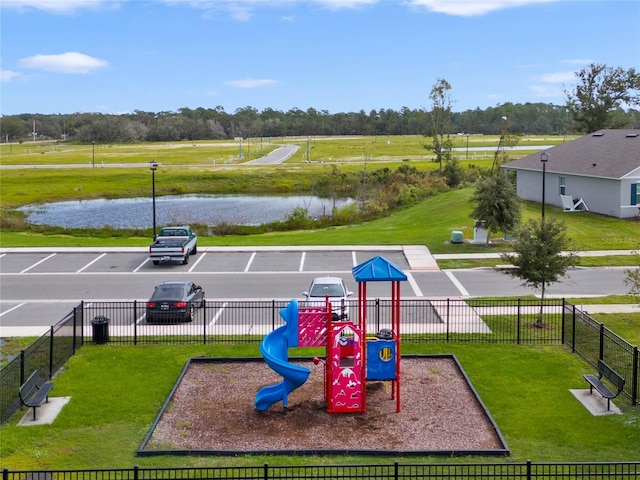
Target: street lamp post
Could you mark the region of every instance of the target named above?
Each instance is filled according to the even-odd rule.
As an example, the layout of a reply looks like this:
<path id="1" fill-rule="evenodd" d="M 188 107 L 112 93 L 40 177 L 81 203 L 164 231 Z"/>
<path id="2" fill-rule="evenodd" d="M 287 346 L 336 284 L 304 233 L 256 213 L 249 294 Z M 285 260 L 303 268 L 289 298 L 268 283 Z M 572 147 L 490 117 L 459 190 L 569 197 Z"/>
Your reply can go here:
<path id="1" fill-rule="evenodd" d="M 152 202 L 153 224 L 153 238 L 155 242 L 156 236 L 156 204 L 155 199 L 156 201 L 155 194 L 155 172 L 158 167 L 158 163 L 155 161 L 151 161 L 149 167 L 152 173 Z"/>
<path id="2" fill-rule="evenodd" d="M 542 217 L 541 217 L 544 223 L 545 215 L 545 186 L 546 168 L 546 164 L 548 160 L 549 155 L 547 151 L 543 151 L 540 156 L 540 160 L 542 164 L 542 207 L 541 213 Z"/>
<path id="3" fill-rule="evenodd" d="M 92 168 L 95 168 L 95 141 L 92 141 Z"/>

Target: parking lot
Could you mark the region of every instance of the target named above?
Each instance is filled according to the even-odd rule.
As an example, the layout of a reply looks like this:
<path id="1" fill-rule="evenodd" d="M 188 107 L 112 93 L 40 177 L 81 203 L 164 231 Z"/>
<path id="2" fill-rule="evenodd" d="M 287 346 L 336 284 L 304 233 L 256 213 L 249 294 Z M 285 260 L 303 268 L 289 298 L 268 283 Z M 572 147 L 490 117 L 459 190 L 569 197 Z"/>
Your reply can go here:
<path id="1" fill-rule="evenodd" d="M 38 332 L 55 323 L 81 301 L 109 301 L 132 300 L 146 301 L 157 284 L 166 280 L 189 280 L 203 286 L 207 299 L 231 300 L 238 299 L 281 300 L 300 299 L 314 277 L 324 275 L 342 276 L 356 297 L 358 289 L 350 269 L 379 254 L 399 267 L 407 274 L 408 282 L 402 282 L 401 289 L 402 298 L 454 298 L 474 296 L 521 296 L 538 293 L 520 285 L 520 281 L 489 268 L 458 270 L 421 269 L 416 267 L 409 254 L 400 246 L 385 247 L 310 247 L 246 248 L 200 247 L 197 255 L 193 256 L 188 264 L 163 264 L 155 267 L 149 260 L 145 248 L 117 249 L 73 249 L 45 250 L 13 249 L 0 253 L 0 324 L 5 336 L 11 327 L 30 328 Z M 599 295 L 626 293 L 628 289 L 624 284 L 624 270 L 613 268 L 572 269 L 566 280 L 548 287 L 547 294 L 556 296 Z M 390 284 L 382 282 L 368 282 L 367 298 L 389 298 Z"/>

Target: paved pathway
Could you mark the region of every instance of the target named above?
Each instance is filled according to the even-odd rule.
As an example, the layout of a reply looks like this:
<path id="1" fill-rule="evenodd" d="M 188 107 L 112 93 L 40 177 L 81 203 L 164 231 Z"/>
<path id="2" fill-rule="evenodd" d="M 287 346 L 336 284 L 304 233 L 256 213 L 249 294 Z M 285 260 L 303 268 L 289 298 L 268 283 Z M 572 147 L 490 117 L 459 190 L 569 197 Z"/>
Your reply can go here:
<path id="1" fill-rule="evenodd" d="M 245 162 L 238 165 L 266 165 L 281 164 L 293 155 L 300 147 L 296 145 L 284 145 L 264 156 L 252 161 Z"/>

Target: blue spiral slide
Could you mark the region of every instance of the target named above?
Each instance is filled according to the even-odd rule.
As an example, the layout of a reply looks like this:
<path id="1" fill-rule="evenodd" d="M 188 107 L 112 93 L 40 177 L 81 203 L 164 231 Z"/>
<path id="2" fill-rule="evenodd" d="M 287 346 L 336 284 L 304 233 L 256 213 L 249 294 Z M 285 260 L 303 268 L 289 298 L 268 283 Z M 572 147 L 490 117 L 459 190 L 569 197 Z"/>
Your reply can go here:
<path id="1" fill-rule="evenodd" d="M 270 368 L 283 377 L 282 381 L 274 385 L 265 386 L 258 391 L 255 398 L 255 408 L 259 411 L 264 411 L 277 402 L 282 401 L 285 409 L 288 405 L 288 394 L 306 382 L 311 372 L 309 369 L 288 362 L 288 349 L 298 345 L 298 307 L 297 300 L 293 299 L 286 307 L 279 312 L 286 324 L 267 334 L 260 345 L 261 354 Z"/>

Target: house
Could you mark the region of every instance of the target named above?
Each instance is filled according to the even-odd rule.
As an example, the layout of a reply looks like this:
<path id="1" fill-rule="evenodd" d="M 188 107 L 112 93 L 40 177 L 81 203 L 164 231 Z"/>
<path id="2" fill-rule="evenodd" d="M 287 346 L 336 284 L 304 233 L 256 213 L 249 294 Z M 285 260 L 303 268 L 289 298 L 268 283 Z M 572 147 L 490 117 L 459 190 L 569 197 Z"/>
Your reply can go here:
<path id="1" fill-rule="evenodd" d="M 620 218 L 632 218 L 640 215 L 640 129 L 607 129 L 595 132 L 574 140 L 548 149 L 548 160 L 545 164 L 544 195 L 545 204 L 563 207 L 561 195 L 573 197 L 575 203 L 582 199 L 589 211 Z M 517 194 L 521 199 L 542 202 L 542 182 L 543 164 L 539 152 L 502 165 L 503 170 L 516 173 L 517 180 Z"/>

